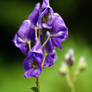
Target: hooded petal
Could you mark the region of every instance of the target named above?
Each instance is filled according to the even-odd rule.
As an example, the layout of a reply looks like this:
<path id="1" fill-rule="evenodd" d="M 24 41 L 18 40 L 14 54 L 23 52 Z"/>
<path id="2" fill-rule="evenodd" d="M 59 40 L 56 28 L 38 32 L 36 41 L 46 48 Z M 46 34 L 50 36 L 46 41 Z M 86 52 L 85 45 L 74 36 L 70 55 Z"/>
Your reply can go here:
<path id="1" fill-rule="evenodd" d="M 19 35 L 15 35 L 13 42 L 14 42 L 15 46 L 19 48 L 22 52 L 23 54 L 27 54 L 27 53 L 29 49 L 29 48 L 25 41 L 24 41 L 19 37 L 17 36 Z"/>
<path id="2" fill-rule="evenodd" d="M 53 65 L 57 58 L 57 56 L 55 50 L 53 50 L 50 54 L 49 52 L 45 60 L 44 66 L 49 67 Z"/>
<path id="3" fill-rule="evenodd" d="M 68 36 L 68 30 L 63 20 L 59 14 L 58 13 L 54 13 L 53 17 L 52 18 L 53 23 L 52 24 L 52 29 L 50 31 L 53 37 L 52 38 L 52 42 L 54 46 L 60 49 L 62 49 L 61 44 L 62 41 L 63 43 L 64 39 L 65 41 Z"/>
<path id="4" fill-rule="evenodd" d="M 64 39 L 65 41 L 68 36 L 68 31 L 63 32 L 65 31 L 61 31 L 59 32 L 58 32 L 54 34 L 53 33 L 53 38 L 59 39 L 61 43 L 62 41 L 63 43 Z"/>
<path id="5" fill-rule="evenodd" d="M 26 40 L 29 38 L 28 35 L 30 33 L 33 31 L 31 29 L 32 24 L 30 20 L 24 20 L 22 24 L 17 33 L 17 34 L 21 39 Z M 30 31 L 31 31 L 31 32 L 30 32 Z"/>
<path id="6" fill-rule="evenodd" d="M 42 9 L 47 8 L 45 7 L 49 7 L 49 0 L 43 0 Z"/>
<path id="7" fill-rule="evenodd" d="M 32 25 L 30 20 L 25 20 L 22 24 L 14 38 L 13 41 L 16 47 L 17 47 L 24 53 L 22 54 L 27 54 L 27 53 L 29 49 L 28 45 L 27 44 L 28 39 L 29 41 L 33 41 L 35 38 L 35 33 L 33 29 L 32 30 Z"/>
<path id="8" fill-rule="evenodd" d="M 43 3 L 41 8 L 41 12 L 38 20 L 38 25 L 40 26 L 37 26 L 41 29 L 44 28 L 51 29 L 52 28 L 51 23 L 52 25 L 52 21 L 50 20 L 52 20 L 52 16 L 54 12 L 53 13 L 53 9 L 49 6 L 49 0 L 43 0 Z"/>
<path id="9" fill-rule="evenodd" d="M 31 20 L 32 23 L 36 26 L 38 19 L 40 11 L 40 3 L 37 3 L 35 6 L 34 10 L 33 11 L 29 16 L 28 19 Z"/>
<path id="10" fill-rule="evenodd" d="M 67 28 L 62 17 L 57 13 L 54 13 L 53 17 L 52 21 L 53 19 L 52 30 L 51 32 L 54 33 L 61 31 L 65 31 L 63 32 L 67 31 Z"/>

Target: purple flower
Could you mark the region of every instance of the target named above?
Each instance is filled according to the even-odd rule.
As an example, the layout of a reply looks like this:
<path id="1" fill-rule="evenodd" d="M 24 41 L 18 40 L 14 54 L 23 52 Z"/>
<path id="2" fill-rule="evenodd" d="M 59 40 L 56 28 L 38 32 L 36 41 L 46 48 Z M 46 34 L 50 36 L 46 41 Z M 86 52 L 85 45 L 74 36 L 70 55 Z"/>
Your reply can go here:
<path id="1" fill-rule="evenodd" d="M 37 3 L 32 13 L 29 15 L 28 19 L 36 26 L 37 26 L 38 18 L 40 14 L 40 3 Z"/>
<path id="2" fill-rule="evenodd" d="M 41 66 L 43 59 L 43 53 L 41 47 L 40 39 L 39 38 L 36 42 L 35 46 L 29 51 L 28 56 L 24 61 L 25 74 L 23 75 L 27 78 L 34 77 L 38 78 L 37 77 L 41 74 L 42 70 L 42 64 Z"/>
<path id="3" fill-rule="evenodd" d="M 44 28 L 51 29 L 52 28 L 51 23 L 52 25 L 52 15 L 54 14 L 53 10 L 50 6 L 49 4 L 49 0 L 43 0 L 43 3 L 41 8 L 41 12 L 38 20 L 38 24 L 40 29 Z"/>
<path id="4" fill-rule="evenodd" d="M 50 36 L 51 35 L 52 36 L 49 40 L 49 41 L 52 46 L 51 49 L 52 47 L 53 49 L 53 46 L 58 48 L 61 49 L 62 49 L 61 44 L 68 36 L 68 30 L 63 20 L 60 16 L 59 14 L 55 13 L 54 12 L 53 18 L 52 29 L 49 31 L 47 31 L 47 35 Z M 52 44 L 53 44 L 54 45 L 52 45 Z M 49 48 L 50 48 L 50 47 L 49 46 Z"/>
<path id="5" fill-rule="evenodd" d="M 49 67 L 55 64 L 53 63 L 55 62 L 57 58 L 56 51 L 54 49 L 51 53 L 50 51 L 46 57 L 44 64 L 44 66 Z"/>
<path id="6" fill-rule="evenodd" d="M 18 31 L 14 38 L 13 43 L 14 41 L 15 46 L 19 48 L 22 52 L 23 54 L 27 54 L 27 53 L 29 49 L 29 45 L 28 47 L 27 41 L 31 41 L 29 42 L 35 41 L 35 34 L 34 27 L 37 26 L 38 16 L 39 18 L 40 5 L 41 4 L 37 3 L 33 11 L 30 15 L 26 21 L 25 19 Z"/>

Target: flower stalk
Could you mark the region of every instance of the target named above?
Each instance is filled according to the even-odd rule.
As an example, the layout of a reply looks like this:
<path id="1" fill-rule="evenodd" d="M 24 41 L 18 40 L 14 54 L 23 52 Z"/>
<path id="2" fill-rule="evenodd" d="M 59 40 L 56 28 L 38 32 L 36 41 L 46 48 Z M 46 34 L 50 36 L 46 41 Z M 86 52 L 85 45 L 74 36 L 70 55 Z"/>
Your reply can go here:
<path id="1" fill-rule="evenodd" d="M 67 81 L 67 82 L 70 88 L 71 88 L 71 92 L 75 92 L 75 90 L 73 82 L 71 79 L 70 75 L 68 73 L 66 77 Z"/>
<path id="2" fill-rule="evenodd" d="M 44 58 L 42 64 L 42 68 L 44 65 L 44 64 L 46 57 L 48 54 L 49 53 L 44 53 Z"/>
<path id="3" fill-rule="evenodd" d="M 48 41 L 52 36 L 53 35 L 49 35 L 46 41 L 42 44 L 42 48 L 44 48 L 44 47 Z"/>
<path id="4" fill-rule="evenodd" d="M 79 69 L 77 68 L 73 76 L 72 77 L 73 84 L 76 80 L 76 78 L 79 73 Z"/>
<path id="5" fill-rule="evenodd" d="M 40 77 L 36 78 L 36 81 L 37 91 L 40 92 Z"/>
<path id="6" fill-rule="evenodd" d="M 31 42 L 29 41 L 27 41 L 28 47 L 29 45 L 29 50 L 31 50 Z"/>
<path id="7" fill-rule="evenodd" d="M 39 39 L 42 31 L 40 28 L 39 33 Z"/>
<path id="8" fill-rule="evenodd" d="M 37 27 L 34 27 L 35 33 L 35 40 L 37 40 Z"/>

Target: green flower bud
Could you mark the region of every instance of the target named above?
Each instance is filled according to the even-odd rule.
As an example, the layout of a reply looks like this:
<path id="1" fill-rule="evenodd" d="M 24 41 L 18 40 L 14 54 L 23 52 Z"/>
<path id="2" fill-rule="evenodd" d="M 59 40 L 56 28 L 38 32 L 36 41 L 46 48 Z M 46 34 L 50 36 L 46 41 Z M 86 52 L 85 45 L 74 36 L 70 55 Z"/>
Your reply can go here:
<path id="1" fill-rule="evenodd" d="M 65 55 L 65 60 L 68 65 L 71 66 L 74 64 L 74 50 L 73 49 L 69 49 L 67 53 Z"/>
<path id="2" fill-rule="evenodd" d="M 84 57 L 81 57 L 79 63 L 79 69 L 80 71 L 84 71 L 86 68 L 86 62 Z"/>
<path id="3" fill-rule="evenodd" d="M 59 70 L 60 74 L 63 76 L 65 76 L 68 72 L 68 68 L 66 62 L 63 62 L 61 65 L 60 69 Z"/>

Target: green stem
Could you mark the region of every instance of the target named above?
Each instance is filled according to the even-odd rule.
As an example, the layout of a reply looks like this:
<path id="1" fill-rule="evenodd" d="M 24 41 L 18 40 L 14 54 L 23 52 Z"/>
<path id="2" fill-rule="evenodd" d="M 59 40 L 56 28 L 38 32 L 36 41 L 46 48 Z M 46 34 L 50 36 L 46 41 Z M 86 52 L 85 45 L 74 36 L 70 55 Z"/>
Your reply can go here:
<path id="1" fill-rule="evenodd" d="M 49 35 L 49 36 L 46 41 L 42 44 L 42 48 L 44 48 L 44 47 L 48 41 L 52 36 L 53 35 Z"/>
<path id="2" fill-rule="evenodd" d="M 74 85 L 71 89 L 71 92 L 75 92 Z"/>
<path id="3" fill-rule="evenodd" d="M 36 83 L 38 92 L 40 92 L 40 76 L 36 79 Z M 42 68 L 44 64 L 44 62 L 45 61 L 47 54 L 48 56 L 48 53 L 44 53 L 44 58 L 42 64 Z"/>
<path id="4" fill-rule="evenodd" d="M 31 43 L 28 39 L 27 43 L 29 47 L 29 50 L 31 50 Z"/>
<path id="5" fill-rule="evenodd" d="M 39 39 L 42 31 L 40 28 L 39 33 Z"/>
<path id="6" fill-rule="evenodd" d="M 43 67 L 46 57 L 48 54 L 49 53 L 44 53 L 44 57 L 42 63 L 42 67 Z"/>
<path id="7" fill-rule="evenodd" d="M 39 76 L 36 80 L 36 84 L 37 86 L 38 92 L 40 92 L 40 78 Z"/>
<path id="8" fill-rule="evenodd" d="M 79 69 L 77 68 L 72 78 L 72 81 L 75 82 L 76 80 L 76 78 L 79 73 Z"/>
<path id="9" fill-rule="evenodd" d="M 37 27 L 34 27 L 35 33 L 35 40 L 37 40 Z"/>
<path id="10" fill-rule="evenodd" d="M 68 73 L 66 76 L 68 84 L 71 89 L 71 92 L 75 92 L 74 84 L 73 83 Z"/>

